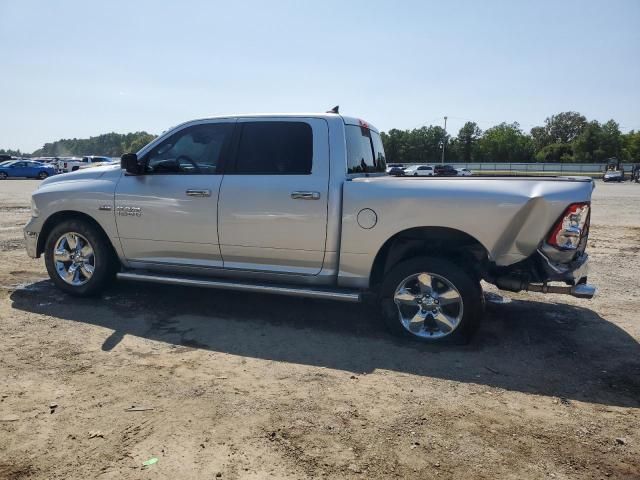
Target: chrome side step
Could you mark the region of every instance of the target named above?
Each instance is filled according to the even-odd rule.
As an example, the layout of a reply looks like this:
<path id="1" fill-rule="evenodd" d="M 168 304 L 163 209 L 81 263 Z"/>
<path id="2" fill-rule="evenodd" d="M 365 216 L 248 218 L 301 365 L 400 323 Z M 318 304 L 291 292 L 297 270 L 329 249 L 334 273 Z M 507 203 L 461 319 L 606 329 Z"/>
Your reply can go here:
<path id="1" fill-rule="evenodd" d="M 236 290 L 239 291 L 285 295 L 297 297 L 302 297 L 333 300 L 349 302 L 357 302 L 361 301 L 361 293 L 349 290 L 336 290 L 279 285 L 260 283 L 244 283 L 229 281 L 208 279 L 199 277 L 171 276 L 156 274 L 125 272 L 121 272 L 116 275 L 119 280 L 127 280 L 142 281 L 165 284 Z"/>

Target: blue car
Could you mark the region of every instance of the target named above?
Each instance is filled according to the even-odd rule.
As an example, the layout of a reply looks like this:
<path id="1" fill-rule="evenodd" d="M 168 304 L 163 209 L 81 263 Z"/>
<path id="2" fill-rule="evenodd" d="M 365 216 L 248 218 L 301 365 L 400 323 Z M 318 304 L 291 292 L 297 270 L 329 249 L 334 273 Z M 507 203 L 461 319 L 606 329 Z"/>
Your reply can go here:
<path id="1" fill-rule="evenodd" d="M 3 180 L 9 177 L 19 177 L 45 179 L 49 176 L 56 174 L 56 169 L 52 166 L 37 162 L 25 160 L 18 160 L 14 161 L 4 162 L 0 165 L 0 180 Z"/>

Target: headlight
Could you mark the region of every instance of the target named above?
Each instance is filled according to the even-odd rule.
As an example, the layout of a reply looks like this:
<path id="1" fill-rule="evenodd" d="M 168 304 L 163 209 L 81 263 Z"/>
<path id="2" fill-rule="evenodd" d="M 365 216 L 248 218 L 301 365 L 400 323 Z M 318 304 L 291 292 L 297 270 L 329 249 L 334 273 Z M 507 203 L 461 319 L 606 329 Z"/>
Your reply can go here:
<path id="1" fill-rule="evenodd" d="M 33 198 L 31 198 L 31 216 L 34 217 L 38 217 L 39 215 L 39 211 L 37 208 Z"/>

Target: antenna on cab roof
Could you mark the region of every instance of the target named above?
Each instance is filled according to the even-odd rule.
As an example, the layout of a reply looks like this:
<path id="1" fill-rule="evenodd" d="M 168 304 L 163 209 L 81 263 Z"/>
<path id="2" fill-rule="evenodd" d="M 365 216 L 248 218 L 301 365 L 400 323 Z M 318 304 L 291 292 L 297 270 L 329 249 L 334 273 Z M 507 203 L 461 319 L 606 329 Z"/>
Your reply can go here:
<path id="1" fill-rule="evenodd" d="M 330 113 L 337 114 L 339 113 L 339 105 L 336 105 L 336 106 L 326 112 L 326 113 Z"/>

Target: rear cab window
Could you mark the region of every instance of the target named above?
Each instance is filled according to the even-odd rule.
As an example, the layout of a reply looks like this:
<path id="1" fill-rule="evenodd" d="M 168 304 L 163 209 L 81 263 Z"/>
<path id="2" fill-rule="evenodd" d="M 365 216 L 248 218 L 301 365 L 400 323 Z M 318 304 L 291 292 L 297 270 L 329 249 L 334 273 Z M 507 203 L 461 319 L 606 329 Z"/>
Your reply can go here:
<path id="1" fill-rule="evenodd" d="M 379 134 L 375 131 L 368 128 L 364 121 L 359 125 L 345 124 L 345 129 L 347 153 L 347 174 L 353 174 L 386 173 L 386 161 L 383 144 Z"/>

